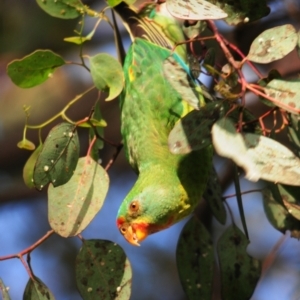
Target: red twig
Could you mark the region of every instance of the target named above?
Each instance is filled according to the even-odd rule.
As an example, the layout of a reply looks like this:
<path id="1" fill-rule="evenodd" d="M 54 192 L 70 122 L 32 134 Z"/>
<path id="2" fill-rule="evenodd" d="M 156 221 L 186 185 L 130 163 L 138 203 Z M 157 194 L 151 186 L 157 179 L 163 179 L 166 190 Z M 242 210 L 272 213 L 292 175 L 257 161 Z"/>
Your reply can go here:
<path id="1" fill-rule="evenodd" d="M 12 254 L 0 257 L 0 261 L 6 260 L 14 258 L 20 258 L 20 260 L 22 256 L 27 254 L 31 252 L 46 240 L 54 233 L 54 230 L 50 230 L 41 238 L 36 242 L 34 244 L 18 253 L 14 254 Z"/>

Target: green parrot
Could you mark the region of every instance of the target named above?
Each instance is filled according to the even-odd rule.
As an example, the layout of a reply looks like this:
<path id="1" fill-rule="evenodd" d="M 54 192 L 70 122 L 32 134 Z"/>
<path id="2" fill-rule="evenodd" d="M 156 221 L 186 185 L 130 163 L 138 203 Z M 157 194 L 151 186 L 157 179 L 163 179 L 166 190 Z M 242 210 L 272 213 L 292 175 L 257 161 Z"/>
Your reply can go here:
<path id="1" fill-rule="evenodd" d="M 177 41 L 183 41 L 183 34 L 179 23 L 170 17 L 164 17 L 159 15 L 157 7 L 144 7 L 143 14 L 130 19 L 143 24 L 144 33 L 135 38 L 127 53 L 124 64 L 125 86 L 120 100 L 121 112 L 121 130 L 126 155 L 130 164 L 138 174 L 138 179 L 120 206 L 117 217 L 117 225 L 121 233 L 129 243 L 136 246 L 149 235 L 169 227 L 190 214 L 201 200 L 212 166 L 212 148 L 210 147 L 184 155 L 175 155 L 170 152 L 168 144 L 168 136 L 177 121 L 193 108 L 174 87 L 166 75 L 165 63 L 169 61 L 178 65 L 187 72 L 185 76 L 190 77 L 188 68 L 186 64 L 187 58 L 186 50 L 184 44 L 174 51 L 171 49 Z M 153 38 L 149 33 L 149 29 L 144 27 L 153 25 L 163 28 Z M 172 32 L 167 30 L 172 27 Z M 148 13 L 146 18 L 144 12 Z"/>

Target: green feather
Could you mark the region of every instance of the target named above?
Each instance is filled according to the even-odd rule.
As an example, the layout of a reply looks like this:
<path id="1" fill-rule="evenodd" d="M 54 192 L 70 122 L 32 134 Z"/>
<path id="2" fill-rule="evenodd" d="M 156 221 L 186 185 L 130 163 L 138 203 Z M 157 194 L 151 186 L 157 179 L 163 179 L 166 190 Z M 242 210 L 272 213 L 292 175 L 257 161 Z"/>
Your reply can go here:
<path id="1" fill-rule="evenodd" d="M 182 219 L 192 212 L 199 202 L 205 189 L 212 165 L 212 148 L 208 147 L 202 150 L 192 152 L 186 155 L 175 155 L 170 152 L 168 145 L 168 136 L 177 121 L 193 108 L 184 100 L 182 94 L 165 75 L 164 64 L 170 57 L 185 70 L 189 71 L 185 63 L 186 59 L 186 52 L 176 53 L 170 50 L 143 39 L 135 38 L 126 56 L 124 66 L 125 88 L 121 96 L 121 132 L 123 137 L 125 153 L 129 162 L 138 174 L 138 179 L 120 206 L 117 224 L 126 238 L 126 230 L 140 224 L 147 227 L 147 235 L 168 227 Z M 133 240 L 133 244 L 138 245 L 138 240 Z M 166 29 L 161 36 L 165 37 Z"/>

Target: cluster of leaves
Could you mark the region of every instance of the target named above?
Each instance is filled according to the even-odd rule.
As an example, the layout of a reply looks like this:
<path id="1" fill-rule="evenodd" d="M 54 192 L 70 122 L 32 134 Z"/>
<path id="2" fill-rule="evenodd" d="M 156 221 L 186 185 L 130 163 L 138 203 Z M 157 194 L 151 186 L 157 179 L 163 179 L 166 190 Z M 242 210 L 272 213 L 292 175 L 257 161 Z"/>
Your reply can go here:
<path id="1" fill-rule="evenodd" d="M 298 97 L 300 84 L 300 79 L 284 80 L 278 72 L 272 72 L 266 77 L 257 70 L 253 63 L 266 64 L 282 58 L 295 49 L 300 49 L 299 34 L 292 25 L 284 25 L 267 30 L 254 39 L 247 57 L 221 36 L 211 19 L 223 18 L 230 25 L 256 20 L 266 15 L 269 11 L 264 1 L 259 0 L 245 1 L 216 1 L 192 0 L 185 2 L 167 0 L 166 4 L 171 14 L 186 20 L 201 20 L 188 29 L 189 43 L 200 42 L 202 46 L 201 54 L 193 53 L 205 68 L 200 72 L 205 72 L 215 79 L 214 92 L 208 91 L 204 86 L 194 91 L 181 89 L 178 84 L 187 75 L 180 68 L 169 70 L 171 64 L 165 63 L 165 74 L 175 89 L 192 103 L 196 93 L 200 94 L 207 103 L 186 115 L 173 129 L 169 137 L 170 151 L 175 154 L 185 154 L 212 144 L 219 155 L 232 159 L 238 166 L 244 169 L 247 178 L 251 180 L 264 179 L 271 182 L 263 192 L 266 214 L 273 225 L 281 231 L 291 230 L 294 237 L 300 237 L 300 209 L 296 197 L 299 193 L 299 150 L 300 142 Z M 80 235 L 101 208 L 109 188 L 108 167 L 103 168 L 98 162 L 98 151 L 103 145 L 103 128 L 107 123 L 102 119 L 97 98 L 90 115 L 75 121 L 69 119 L 66 113 L 69 107 L 94 88 L 107 93 L 106 101 L 117 97 L 123 89 L 123 74 L 121 64 L 114 58 L 106 53 L 101 53 L 91 57 L 83 56 L 83 45 L 92 38 L 101 21 L 108 22 L 118 36 L 117 26 L 105 14 L 107 7 L 100 12 L 95 12 L 78 0 L 37 0 L 38 5 L 51 16 L 65 19 L 82 18 L 81 25 L 87 16 L 96 20 L 94 29 L 86 36 L 82 36 L 83 26 L 76 36 L 68 37 L 64 41 L 78 44 L 80 51 L 80 63 L 66 61 L 59 55 L 49 50 L 38 50 L 23 58 L 10 63 L 7 68 L 8 75 L 18 87 L 30 88 L 42 83 L 50 77 L 57 68 L 70 64 L 77 64 L 90 71 L 94 86 L 71 100 L 63 110 L 42 124 L 33 126 L 28 123 L 29 113 L 25 106 L 26 121 L 22 141 L 17 145 L 21 148 L 34 150 L 24 167 L 23 178 L 28 187 L 40 190 L 48 185 L 49 221 L 52 231 L 64 237 L 79 236 L 84 243 L 76 259 L 76 276 L 78 289 L 84 299 L 114 299 L 129 299 L 131 288 L 131 267 L 122 249 L 111 241 L 95 240 L 84 240 Z M 183 229 L 177 246 L 177 262 L 183 288 L 190 299 L 207 299 L 211 297 L 215 260 L 211 238 L 207 230 L 196 218 L 192 218 Z M 260 273 L 260 265 L 245 252 L 248 238 L 241 202 L 238 180 L 235 180 L 241 215 L 244 222 L 244 233 L 234 225 L 230 226 L 218 241 L 217 250 L 220 264 L 223 299 L 245 299 L 251 296 Z M 213 172 L 205 196 L 213 214 L 220 223 L 226 224 L 226 212 L 217 175 Z M 22 260 L 30 277 L 24 293 L 24 299 L 55 299 L 44 283 L 34 275 L 29 262 Z M 26 138 L 27 129 L 41 130 L 59 117 L 65 121 L 52 128 L 44 142 L 36 146 Z M 256 94 L 268 109 L 262 116 L 256 117 L 245 107 L 246 90 Z M 214 49 L 206 49 L 205 42 L 210 39 L 216 41 L 228 60 L 228 64 L 222 67 L 216 66 L 212 54 Z M 79 158 L 78 126 L 87 127 L 90 138 L 89 149 L 86 156 Z M 242 68 L 247 63 L 259 78 L 258 83 L 250 83 L 245 79 Z M 292 151 L 278 142 L 278 132 L 287 131 Z M 5 286 L 0 280 L 0 288 L 4 299 L 10 299 Z M 265 126 L 266 117 L 273 118 L 274 126 L 270 129 Z M 212 36 L 201 37 L 201 32 L 207 28 L 212 32 Z M 20 257 L 31 252 L 34 248 L 6 258 Z M 121 2 L 111 0 L 107 2 L 112 8 Z M 241 57 L 241 62 L 233 59 L 233 52 Z M 282 126 L 277 125 L 278 115 L 282 121 Z"/>

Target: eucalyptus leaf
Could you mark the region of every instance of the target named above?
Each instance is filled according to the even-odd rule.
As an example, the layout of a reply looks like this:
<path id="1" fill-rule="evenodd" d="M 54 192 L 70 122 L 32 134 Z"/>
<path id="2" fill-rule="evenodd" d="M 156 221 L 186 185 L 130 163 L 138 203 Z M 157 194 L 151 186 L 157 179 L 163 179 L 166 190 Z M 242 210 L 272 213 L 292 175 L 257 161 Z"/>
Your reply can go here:
<path id="1" fill-rule="evenodd" d="M 224 225 L 226 222 L 226 211 L 225 207 L 223 203 L 222 193 L 222 189 L 219 181 L 217 172 L 216 172 L 215 168 L 212 168 L 210 176 L 207 183 L 206 189 L 203 195 L 203 198 L 207 201 L 210 208 L 214 217 L 222 224 Z"/>
<path id="2" fill-rule="evenodd" d="M 74 125 L 64 122 L 54 127 L 49 133 L 43 145 L 43 147 L 36 161 L 33 177 L 35 187 L 40 190 L 50 182 L 55 186 L 63 185 L 70 180 L 76 167 L 79 156 L 79 139 Z"/>
<path id="3" fill-rule="evenodd" d="M 22 88 L 30 88 L 40 84 L 44 82 L 49 78 L 51 78 L 53 73 L 55 69 L 65 64 L 65 62 L 62 57 L 49 50 L 37 50 L 32 53 L 19 60 L 15 60 L 8 64 L 7 69 L 7 74 L 16 85 Z"/>
<path id="4" fill-rule="evenodd" d="M 188 20 L 209 20 L 222 19 L 227 17 L 227 14 L 221 9 L 217 6 L 204 0 L 189 0 L 188 2 L 183 0 L 166 0 L 166 6 L 171 15 L 177 18 Z"/>
<path id="5" fill-rule="evenodd" d="M 23 169 L 23 179 L 26 186 L 30 188 L 34 188 L 35 186 L 33 179 L 34 169 L 37 159 L 42 149 L 42 144 L 40 144 L 30 156 L 25 164 L 24 168 Z"/>
<path id="6" fill-rule="evenodd" d="M 89 224 L 101 208 L 107 193 L 109 184 L 109 178 L 105 170 L 90 157 L 89 156 L 80 158 L 75 171 L 71 179 L 65 184 L 55 188 L 50 183 L 48 190 L 48 217 L 50 225 L 55 231 L 57 233 L 63 237 L 75 236 L 84 230 Z"/>
<path id="7" fill-rule="evenodd" d="M 268 63 L 282 58 L 295 49 L 298 40 L 298 36 L 294 27 L 290 24 L 274 27 L 265 31 L 255 38 L 251 45 L 248 56 L 247 55 L 248 60 L 258 63 Z"/>
<path id="8" fill-rule="evenodd" d="M 229 1 L 219 0 L 206 0 L 212 3 L 217 6 L 223 9 L 225 13 L 227 13 L 227 17 L 224 21 L 230 25 L 236 25 L 240 23 L 246 23 L 254 21 L 264 17 L 269 14 L 270 10 L 267 5 L 267 0 L 237 0 L 233 1 L 227 0 Z"/>
<path id="9" fill-rule="evenodd" d="M 76 282 L 80 293 L 84 300 L 93 300 L 98 299 L 105 300 L 109 300 L 113 299 L 118 300 L 130 300 L 131 288 L 132 272 L 130 263 L 121 247 L 112 242 L 104 240 L 97 240 L 83 240 L 83 246 L 76 258 Z"/>
<path id="10" fill-rule="evenodd" d="M 217 244 L 217 251 L 219 259 L 221 278 L 222 300 L 243 299 L 249 299 L 253 293 L 261 272 L 261 267 L 259 261 L 249 256 L 246 251 L 249 242 L 239 228 L 234 225 L 229 226 L 220 238 Z"/>
<path id="11" fill-rule="evenodd" d="M 79 0 L 36 0 L 37 4 L 48 14 L 54 17 L 64 19 L 74 19 L 80 16 L 81 15 L 85 12 L 85 7 L 81 1 Z"/>
<path id="12" fill-rule="evenodd" d="M 5 285 L 1 278 L 0 279 L 0 293 L 2 296 L 2 300 L 9 300 L 11 299 L 8 292 L 9 290 L 9 288 L 5 286 Z"/>
<path id="13" fill-rule="evenodd" d="M 270 81 L 264 89 L 265 93 L 276 100 L 273 104 L 293 114 L 299 114 L 300 110 L 300 79 L 292 80 L 274 79 Z"/>
<path id="14" fill-rule="evenodd" d="M 29 282 L 28 280 L 24 293 L 23 298 L 23 300 L 55 300 L 54 296 L 53 295 L 49 289 L 38 277 L 34 276 L 34 280 L 31 278 L 29 278 Z"/>
<path id="15" fill-rule="evenodd" d="M 262 179 L 274 182 L 298 186 L 300 183 L 300 159 L 294 155 L 292 151 L 275 140 L 260 135 L 248 133 L 243 135 L 239 133 L 237 133 L 234 125 L 229 119 L 223 118 L 215 123 L 212 128 L 212 139 L 216 152 L 221 156 L 232 159 L 236 164 L 244 169 L 246 174 L 245 177 L 250 180 L 255 181 Z"/>
<path id="16" fill-rule="evenodd" d="M 193 216 L 186 224 L 181 232 L 176 251 L 176 257 L 179 275 L 182 286 L 186 294 L 188 299 L 210 299 L 212 295 L 213 290 L 212 288 L 214 272 L 214 252 L 211 238 L 209 233 L 201 222 L 194 217 Z"/>
<path id="17" fill-rule="evenodd" d="M 100 101 L 97 101 L 94 108 L 94 112 L 92 116 L 91 122 L 95 127 L 89 129 L 89 141 L 91 142 L 96 135 L 95 134 L 95 130 L 97 134 L 97 135 L 101 137 L 105 136 L 104 135 L 104 131 L 102 126 L 96 126 L 103 121 L 100 106 Z M 104 143 L 102 139 L 97 138 L 91 150 L 90 156 L 94 159 L 97 163 L 99 159 L 99 150 L 103 149 L 104 145 Z"/>
<path id="18" fill-rule="evenodd" d="M 200 110 L 194 110 L 189 113 L 185 116 L 178 122 L 176 124 L 169 134 L 168 143 L 171 153 L 176 154 L 186 154 L 192 151 L 199 150 L 204 148 L 211 144 L 211 128 L 214 122 L 218 119 L 220 114 L 223 112 L 224 108 L 221 102 L 216 102 L 212 103 L 209 103 L 203 107 L 200 108 Z"/>
<path id="19" fill-rule="evenodd" d="M 124 78 L 123 71 L 121 65 L 115 58 L 108 54 L 104 53 L 100 53 L 90 58 L 90 65 L 92 78 L 95 85 L 99 90 L 104 91 L 108 91 L 109 93 L 106 101 L 114 99 L 120 94 L 123 88 L 124 82 Z"/>
<path id="20" fill-rule="evenodd" d="M 280 204 L 276 197 L 276 190 L 278 193 L 278 187 L 274 186 L 273 185 L 273 189 L 265 188 L 263 191 L 263 199 L 264 209 L 267 217 L 270 223 L 278 230 L 284 233 L 288 230 L 291 232 L 291 236 L 300 239 L 300 221 L 295 218 L 288 212 L 287 208 Z"/>

